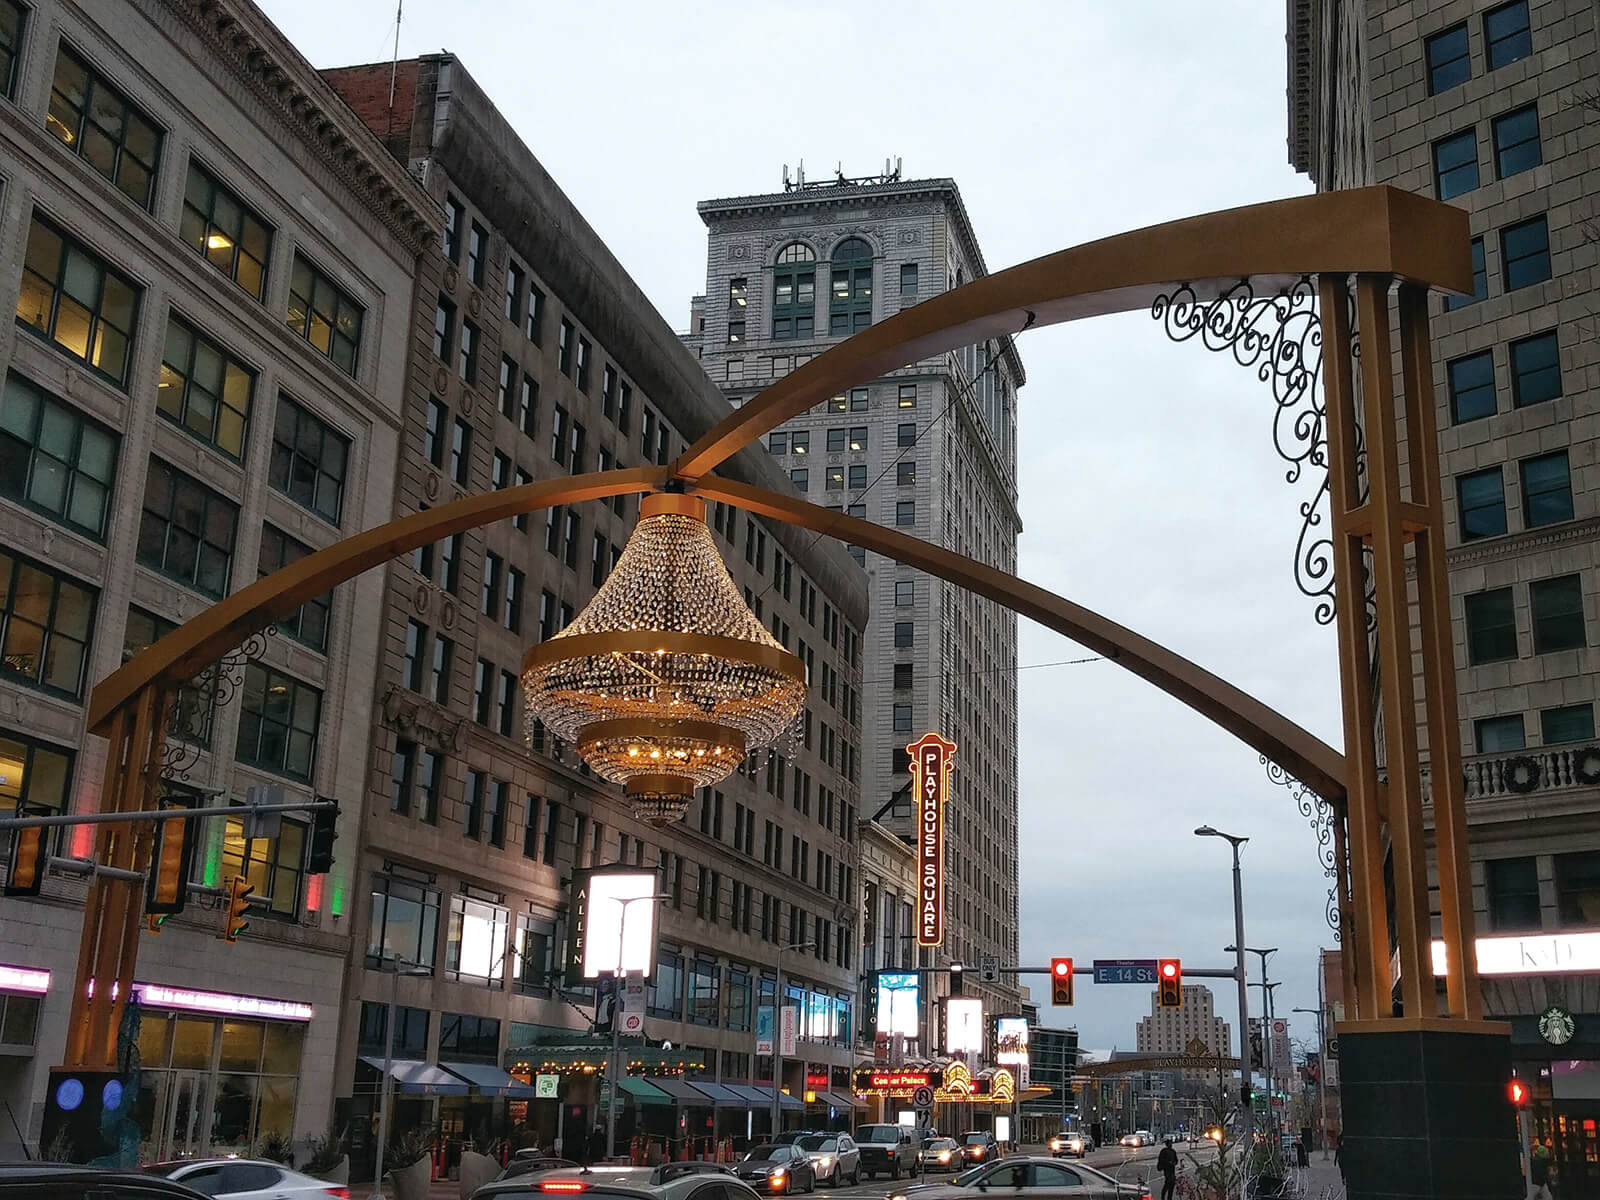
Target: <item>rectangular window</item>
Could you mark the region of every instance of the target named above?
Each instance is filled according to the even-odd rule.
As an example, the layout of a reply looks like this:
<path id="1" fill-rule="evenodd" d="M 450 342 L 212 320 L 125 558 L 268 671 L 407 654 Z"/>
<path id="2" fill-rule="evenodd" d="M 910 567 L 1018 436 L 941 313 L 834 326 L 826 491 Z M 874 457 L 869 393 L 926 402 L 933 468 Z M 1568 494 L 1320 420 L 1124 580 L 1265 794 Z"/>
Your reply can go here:
<path id="1" fill-rule="evenodd" d="M 1595 738 L 1594 712 L 1592 702 L 1542 710 L 1540 714 L 1541 736 L 1542 742 L 1547 745 L 1591 741 Z"/>
<path id="2" fill-rule="evenodd" d="M 897 428 L 897 445 L 901 447 L 915 446 L 917 440 L 917 428 L 915 423 L 900 423 Z"/>
<path id="3" fill-rule="evenodd" d="M 411 810 L 413 789 L 415 785 L 417 744 L 407 739 L 398 739 L 391 757 L 391 812 L 407 817 Z"/>
<path id="4" fill-rule="evenodd" d="M 1544 214 L 1504 228 L 1501 233 L 1504 287 L 1508 291 L 1537 283 L 1551 278 L 1551 265 L 1547 221 Z"/>
<path id="5" fill-rule="evenodd" d="M 1487 907 L 1491 931 L 1501 932 L 1538 930 L 1541 923 L 1538 881 L 1535 857 L 1489 860 L 1484 863 Z"/>
<path id="6" fill-rule="evenodd" d="M 909 621 L 898 621 L 894 623 L 893 638 L 893 643 L 896 648 L 908 648 L 914 645 L 914 623 Z M 899 599 L 897 590 L 897 604 Z"/>
<path id="7" fill-rule="evenodd" d="M 826 436 L 826 448 L 828 453 L 841 453 L 845 450 L 846 436 L 846 430 L 842 427 L 828 429 Z"/>
<path id="8" fill-rule="evenodd" d="M 592 559 L 592 569 L 591 573 L 592 585 L 597 588 L 603 584 L 607 571 L 607 542 L 603 534 L 597 532 L 593 536 Z"/>
<path id="9" fill-rule="evenodd" d="M 1474 128 L 1433 143 L 1433 156 L 1436 193 L 1440 200 L 1446 200 L 1477 188 L 1479 184 L 1476 135 Z"/>
<path id="10" fill-rule="evenodd" d="M 730 319 L 742 320 L 748 303 L 748 280 L 745 276 L 729 279 L 729 303 Z"/>
<path id="11" fill-rule="evenodd" d="M 511 459 L 501 451 L 495 450 L 492 455 L 491 478 L 491 489 L 496 490 L 502 490 L 510 486 L 511 468 Z"/>
<path id="12" fill-rule="evenodd" d="M 602 414 L 608 420 L 615 421 L 618 377 L 614 366 L 608 363 L 604 367 L 602 371 Z"/>
<path id="13" fill-rule="evenodd" d="M 495 700 L 495 729 L 503 736 L 511 736 L 514 728 L 516 675 L 501 670 Z"/>
<path id="14" fill-rule="evenodd" d="M 256 897 L 266 900 L 269 913 L 282 918 L 292 918 L 298 915 L 305 860 L 306 824 L 286 816 L 277 837 L 245 838 L 243 818 L 226 818 L 224 825 L 220 872 L 224 877 L 243 876 L 251 883 Z"/>
<path id="15" fill-rule="evenodd" d="M 484 562 L 480 609 L 483 614 L 495 619 L 500 615 L 500 594 L 503 560 L 492 552 L 486 552 Z"/>
<path id="16" fill-rule="evenodd" d="M 520 431 L 530 438 L 536 436 L 538 388 L 538 383 L 525 372 L 522 379 L 516 420 Z"/>
<path id="17" fill-rule="evenodd" d="M 1486 12 L 1484 19 L 1484 35 L 1487 65 L 1490 71 L 1529 56 L 1532 52 L 1528 5 L 1526 0 L 1516 0 Z"/>
<path id="18" fill-rule="evenodd" d="M 810 432 L 806 430 L 796 430 L 791 433 L 790 445 L 792 454 L 797 455 L 804 455 L 809 453 L 810 439 Z"/>
<path id="19" fill-rule="evenodd" d="M 574 382 L 579 391 L 587 394 L 589 385 L 589 369 L 592 356 L 590 343 L 586 338 L 579 336 L 577 343 Z"/>
<path id="20" fill-rule="evenodd" d="M 499 411 L 506 417 L 514 421 L 517 415 L 517 390 L 516 385 L 517 365 L 510 357 L 503 356 L 499 374 L 497 395 Z"/>
<path id="21" fill-rule="evenodd" d="M 502 624 L 506 630 L 515 633 L 520 632 L 522 624 L 522 611 L 525 588 L 525 573 L 516 567 L 507 570 L 505 605 Z"/>
<path id="22" fill-rule="evenodd" d="M 455 306 L 441 296 L 436 304 L 432 344 L 434 356 L 442 362 L 449 362 L 453 336 Z"/>
<path id="23" fill-rule="evenodd" d="M 96 590 L 48 567 L 0 549 L 0 676 L 73 699 L 81 695 L 97 597 Z"/>
<path id="24" fill-rule="evenodd" d="M 472 430 L 467 422 L 458 417 L 453 423 L 450 462 L 450 476 L 459 485 L 465 486 L 468 482 L 470 469 Z"/>
<path id="25" fill-rule="evenodd" d="M 897 408 L 904 409 L 915 408 L 917 403 L 917 387 L 915 383 L 898 385 Z"/>
<path id="26" fill-rule="evenodd" d="M 443 785 L 444 760 L 434 752 L 424 747 L 419 752 L 417 776 L 417 784 L 421 801 L 421 819 L 430 825 L 437 824 Z"/>
<path id="27" fill-rule="evenodd" d="M 448 535 L 438 543 L 441 567 L 439 579 L 441 587 L 452 594 L 458 593 L 459 584 L 461 553 L 461 533 Z"/>
<path id="28" fill-rule="evenodd" d="M 900 264 L 900 292 L 901 296 L 915 295 L 918 290 L 918 264 L 914 262 Z"/>
<path id="29" fill-rule="evenodd" d="M 809 490 L 809 472 L 807 468 L 795 468 L 790 471 L 791 482 L 797 490 L 803 493 Z"/>
<path id="30" fill-rule="evenodd" d="M 1507 527 L 1505 501 L 1501 468 L 1497 466 L 1488 469 L 1457 477 L 1460 530 L 1463 541 L 1506 533 Z"/>
<path id="31" fill-rule="evenodd" d="M 569 507 L 564 512 L 564 538 L 565 542 L 563 560 L 567 566 L 576 569 L 578 561 L 580 526 L 579 512 L 575 508 Z"/>
<path id="32" fill-rule="evenodd" d="M 457 357 L 457 369 L 459 378 L 470 386 L 476 384 L 479 337 L 478 327 L 470 320 L 462 320 Z"/>
<path id="33" fill-rule="evenodd" d="M 269 473 L 269 484 L 292 500 L 334 525 L 340 522 L 343 486 L 347 469 L 351 441 L 312 413 L 281 393 L 277 408 Z"/>
<path id="34" fill-rule="evenodd" d="M 1492 352 L 1485 351 L 1448 362 L 1446 370 L 1453 422 L 1457 424 L 1493 415 L 1496 410 L 1495 379 Z"/>
<path id="35" fill-rule="evenodd" d="M 1590 851 L 1554 855 L 1554 864 L 1558 911 L 1561 925 L 1571 927 L 1591 927 L 1600 922 L 1600 852 Z"/>
<path id="36" fill-rule="evenodd" d="M 508 911 L 505 907 L 476 900 L 460 894 L 451 897 L 446 949 L 446 969 L 448 978 L 498 987 L 503 980 L 508 930 Z M 483 1019 L 494 1028 L 495 1047 L 486 1051 L 491 1055 L 498 1055 L 498 1022 Z M 441 1055 L 446 1049 L 444 1031 L 441 1027 Z M 445 1023 L 452 1019 L 452 1014 L 445 1014 Z"/>
<path id="37" fill-rule="evenodd" d="M 732 343 L 742 343 L 745 339 L 746 322 L 742 319 L 730 319 L 727 328 L 727 342 Z"/>
<path id="38" fill-rule="evenodd" d="M 444 218 L 441 247 L 445 257 L 453 263 L 459 261 L 461 242 L 461 229 L 462 215 L 460 203 L 454 196 L 447 193 L 444 204 Z"/>
<path id="39" fill-rule="evenodd" d="M 520 323 L 522 299 L 525 283 L 525 272 L 515 261 L 508 261 L 504 302 L 504 318 L 513 325 Z"/>
<path id="40" fill-rule="evenodd" d="M 551 455 L 556 464 L 565 467 L 567 463 L 568 445 L 568 413 L 562 406 L 556 405 L 553 409 Z"/>
<path id="41" fill-rule="evenodd" d="M 528 339 L 536 345 L 542 343 L 542 328 L 545 297 L 543 291 L 536 285 L 530 284 L 525 333 Z"/>
<path id="42" fill-rule="evenodd" d="M 913 663 L 895 663 L 893 670 L 893 686 L 895 690 L 907 690 L 913 687 Z"/>
<path id="43" fill-rule="evenodd" d="M 848 448 L 853 453 L 865 452 L 868 447 L 868 428 L 864 426 L 850 427 L 849 431 Z"/>
<path id="44" fill-rule="evenodd" d="M 16 311 L 17 322 L 28 327 L 120 386 L 124 386 L 140 289 L 95 254 L 35 214 L 30 226 Z"/>
<path id="45" fill-rule="evenodd" d="M 45 128 L 76 154 L 142 207 L 149 209 L 163 134 L 155 125 L 63 42 L 59 46 Z"/>
<path id="46" fill-rule="evenodd" d="M 486 773 L 476 770 L 468 770 L 467 774 L 463 813 L 463 835 L 476 841 L 481 835 L 483 814 L 486 801 L 488 782 Z"/>
<path id="47" fill-rule="evenodd" d="M 867 469 L 865 464 L 854 464 L 849 466 L 849 488 L 854 489 L 861 489 L 867 487 Z"/>
<path id="48" fill-rule="evenodd" d="M 448 421 L 448 409 L 436 398 L 430 397 L 427 403 L 423 444 L 423 451 L 427 460 L 435 467 L 443 467 L 445 439 L 444 431 Z"/>
<path id="49" fill-rule="evenodd" d="M 454 643 L 450 638 L 435 634 L 427 690 L 428 698 L 442 705 L 448 705 L 450 697 L 451 670 L 453 662 Z"/>
<path id="50" fill-rule="evenodd" d="M 1504 587 L 1464 596 L 1464 608 L 1467 631 L 1468 661 L 1473 665 L 1514 658 L 1518 651 L 1512 588 Z"/>
<path id="51" fill-rule="evenodd" d="M 407 621 L 407 627 L 402 674 L 403 685 L 409 690 L 421 692 L 423 686 L 425 655 L 428 627 L 413 619 Z"/>
<path id="52" fill-rule="evenodd" d="M 916 521 L 915 501 L 897 501 L 896 506 L 896 526 L 914 526 Z"/>
<path id="53" fill-rule="evenodd" d="M 1428 74 L 1429 94 L 1437 94 L 1466 81 L 1471 74 L 1467 30 L 1464 23 L 1449 28 L 1426 39 L 1425 50 Z"/>
<path id="54" fill-rule="evenodd" d="M 469 229 L 467 252 L 467 274 L 473 284 L 481 287 L 484 281 L 488 246 L 488 234 L 478 223 L 473 222 Z"/>
<path id="55" fill-rule="evenodd" d="M 1477 720 L 1474 724 L 1475 747 L 1478 753 L 1507 752 L 1524 748 L 1525 744 L 1524 722 L 1521 713 Z"/>
<path id="56" fill-rule="evenodd" d="M 176 314 L 169 315 L 157 395 L 157 410 L 181 428 L 238 461 L 242 457 L 256 374 Z"/>
<path id="57" fill-rule="evenodd" d="M 842 491 L 844 487 L 845 473 L 843 467 L 827 467 L 825 481 L 825 491 Z"/>
<path id="58" fill-rule="evenodd" d="M 586 428 L 580 423 L 574 421 L 571 426 L 570 441 L 570 470 L 575 474 L 581 473 L 584 469 L 584 458 L 586 435 Z"/>
<path id="59" fill-rule="evenodd" d="M 1487 297 L 1487 275 L 1483 237 L 1472 238 L 1470 245 L 1473 268 L 1473 287 L 1472 294 L 1468 296 L 1446 296 L 1444 302 L 1445 311 L 1452 311 L 1483 300 Z"/>
<path id="60" fill-rule="evenodd" d="M 191 158 L 189 163 L 179 233 L 183 240 L 217 269 L 257 300 L 263 299 L 272 237 L 271 227 L 244 205 L 241 199 Z"/>
<path id="61" fill-rule="evenodd" d="M 21 43 L 26 26 L 27 10 L 16 0 L 0 0 L 0 96 L 14 98 Z"/>
<path id="62" fill-rule="evenodd" d="M 909 733 L 912 728 L 912 706 L 908 704 L 895 704 L 892 709 L 893 729 L 896 733 Z"/>
<path id="63" fill-rule="evenodd" d="M 1580 648 L 1586 644 L 1580 575 L 1573 574 L 1530 583 L 1534 652 L 1540 654 Z"/>
<path id="64" fill-rule="evenodd" d="M 179 580 L 216 600 L 227 592 L 238 514 L 237 506 L 209 488 L 153 457 L 148 468 L 136 559 L 145 566 Z"/>
<path id="65" fill-rule="evenodd" d="M 476 663 L 474 675 L 472 708 L 473 719 L 479 724 L 489 728 L 493 685 L 495 674 L 494 665 L 480 657 Z"/>
<path id="66" fill-rule="evenodd" d="M 1520 464 L 1525 525 L 1530 528 L 1573 519 L 1574 510 L 1567 450 L 1523 460 Z"/>
<path id="67" fill-rule="evenodd" d="M 169 733 L 201 746 L 210 746 L 219 664 L 212 664 L 179 688 L 173 703 L 173 713 L 169 726 Z M 125 624 L 121 661 L 125 663 L 177 627 L 174 623 L 142 609 L 129 607 Z"/>
<path id="68" fill-rule="evenodd" d="M 912 606 L 915 602 L 915 580 L 896 580 L 895 585 L 895 606 L 900 607 Z"/>
<path id="69" fill-rule="evenodd" d="M 1562 395 L 1559 348 L 1556 331 L 1552 330 L 1510 343 L 1510 356 L 1514 405 L 1520 408 L 1554 399 Z"/>
<path id="70" fill-rule="evenodd" d="M 852 388 L 849 393 L 849 405 L 850 411 L 857 412 L 867 411 L 869 407 L 869 388 Z"/>
<path id="71" fill-rule="evenodd" d="M 246 666 L 236 751 L 237 761 L 297 779 L 310 780 L 314 766 L 322 697 L 321 690 L 274 669 L 252 662 Z"/>
<path id="72" fill-rule="evenodd" d="M 769 434 L 768 451 L 775 456 L 785 456 L 788 452 L 788 433 L 780 431 Z"/>
<path id="73" fill-rule="evenodd" d="M 297 253 L 294 258 L 286 319 L 288 326 L 352 377 L 356 374 L 364 308 L 328 277 Z"/>
<path id="74" fill-rule="evenodd" d="M 558 369 L 562 375 L 571 377 L 572 372 L 574 345 L 576 336 L 575 329 L 570 321 L 563 318 L 559 324 L 558 345 Z"/>
<path id="75" fill-rule="evenodd" d="M 276 623 L 279 632 L 319 652 L 326 652 L 331 615 L 332 595 L 331 590 L 305 602 L 295 611 Z M 273 573 L 309 555 L 313 549 L 270 524 L 263 524 L 258 558 L 258 578 Z"/>
<path id="76" fill-rule="evenodd" d="M 898 486 L 908 486 L 916 484 L 916 461 L 900 461 L 896 465 L 896 482 Z"/>
<path id="77" fill-rule="evenodd" d="M 441 897 L 438 891 L 381 875 L 374 875 L 372 880 L 371 909 L 366 956 L 368 965 L 378 965 L 389 958 L 430 968 L 435 964 Z"/>
<path id="78" fill-rule="evenodd" d="M 6 376 L 3 395 L 0 399 L 0 493 L 93 538 L 100 538 L 104 534 L 110 490 L 115 476 L 118 441 L 116 435 L 13 372 Z"/>
<path id="79" fill-rule="evenodd" d="M 1497 177 L 1503 179 L 1540 165 L 1542 160 L 1538 116 L 1536 104 L 1493 118 L 1491 125 L 1496 164 Z"/>

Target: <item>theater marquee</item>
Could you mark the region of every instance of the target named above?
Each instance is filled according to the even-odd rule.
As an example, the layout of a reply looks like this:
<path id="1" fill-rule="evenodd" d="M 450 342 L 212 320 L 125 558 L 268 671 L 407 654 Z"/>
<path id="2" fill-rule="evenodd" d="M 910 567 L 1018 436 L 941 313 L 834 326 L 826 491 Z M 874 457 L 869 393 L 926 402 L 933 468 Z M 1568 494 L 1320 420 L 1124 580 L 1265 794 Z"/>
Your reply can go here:
<path id="1" fill-rule="evenodd" d="M 943 915 L 944 806 L 948 796 L 955 744 L 934 733 L 928 733 L 907 748 L 912 770 L 912 790 L 917 799 L 918 813 L 917 847 L 918 863 L 918 891 L 917 930 L 919 947 L 938 947 L 943 941 Z"/>

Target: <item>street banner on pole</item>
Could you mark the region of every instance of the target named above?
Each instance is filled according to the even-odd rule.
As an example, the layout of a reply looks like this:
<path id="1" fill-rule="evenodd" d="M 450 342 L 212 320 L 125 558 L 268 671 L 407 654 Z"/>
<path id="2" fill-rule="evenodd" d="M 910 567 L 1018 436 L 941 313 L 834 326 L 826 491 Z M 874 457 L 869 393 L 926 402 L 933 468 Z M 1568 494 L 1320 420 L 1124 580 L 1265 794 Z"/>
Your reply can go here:
<path id="1" fill-rule="evenodd" d="M 631 1035 L 638 1035 L 643 1033 L 646 1001 L 645 978 L 641 971 L 628 971 L 624 978 L 620 1011 L 622 1023 L 621 1033 Z"/>
<path id="2" fill-rule="evenodd" d="M 784 1006 L 782 1010 L 781 1033 L 781 1053 L 786 1057 L 796 1055 L 799 1024 L 799 1009 L 794 1006 Z"/>
<path id="3" fill-rule="evenodd" d="M 756 1015 L 756 1054 L 768 1056 L 773 1055 L 774 1039 L 774 1010 L 772 1006 L 759 1006 Z"/>

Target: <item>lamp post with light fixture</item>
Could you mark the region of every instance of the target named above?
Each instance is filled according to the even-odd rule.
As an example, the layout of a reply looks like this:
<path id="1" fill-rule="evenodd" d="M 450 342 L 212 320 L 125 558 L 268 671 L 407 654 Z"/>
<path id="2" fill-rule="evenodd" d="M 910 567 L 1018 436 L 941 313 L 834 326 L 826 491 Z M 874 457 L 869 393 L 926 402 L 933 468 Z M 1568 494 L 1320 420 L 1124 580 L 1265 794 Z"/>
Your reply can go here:
<path id="1" fill-rule="evenodd" d="M 382 1077 L 380 1082 L 378 1124 L 373 1191 L 369 1200 L 384 1200 L 382 1189 L 384 1152 L 388 1129 L 389 1103 L 396 1017 L 396 994 L 399 976 L 432 976 L 432 970 L 417 963 L 395 957 L 385 957 L 380 962 L 380 969 L 392 975 L 390 992 L 386 1015 L 385 1046 Z"/>
<path id="2" fill-rule="evenodd" d="M 773 1090 L 771 1116 L 773 1138 L 780 1132 L 783 1059 L 782 1017 L 783 1005 L 783 954 L 813 948 L 818 944 L 814 940 L 789 944 L 779 948 L 776 960 L 776 981 L 773 1016 Z M 797 1029 L 799 1017 L 797 1012 Z"/>
<path id="3" fill-rule="evenodd" d="M 1247 1147 L 1252 1144 L 1254 1125 L 1253 1100 L 1249 1098 L 1253 1073 L 1248 1032 L 1249 1028 L 1247 976 L 1244 955 L 1244 928 L 1240 850 L 1249 838 L 1223 833 L 1208 824 L 1194 830 L 1196 836 L 1219 837 L 1228 841 L 1231 847 L 1235 929 L 1235 977 L 1238 989 L 1241 1093 L 1241 1131 L 1243 1144 Z"/>
<path id="4" fill-rule="evenodd" d="M 619 918 L 617 955 L 612 967 L 611 1045 L 607 1063 L 607 1085 L 608 1103 L 607 1126 L 607 1159 L 614 1157 L 619 1084 L 620 1004 L 623 982 L 623 964 L 626 924 L 629 905 L 643 901 L 654 902 L 669 898 L 670 893 L 653 893 L 634 897 L 608 897 L 623 909 Z"/>
<path id="5" fill-rule="evenodd" d="M 1327 1068 L 1327 1046 L 1324 1021 L 1324 1010 L 1320 1006 L 1316 1009 L 1293 1007 L 1292 1012 L 1313 1014 L 1316 1018 L 1319 1042 L 1319 1057 L 1317 1079 L 1321 1129 L 1318 1134 L 1322 1144 L 1323 1160 L 1327 1162 L 1328 1152 L 1327 1126 L 1328 1122 L 1327 1101 L 1325 1076 Z M 1319 1002 L 1321 997 L 1320 955 L 1319 957 Z"/>

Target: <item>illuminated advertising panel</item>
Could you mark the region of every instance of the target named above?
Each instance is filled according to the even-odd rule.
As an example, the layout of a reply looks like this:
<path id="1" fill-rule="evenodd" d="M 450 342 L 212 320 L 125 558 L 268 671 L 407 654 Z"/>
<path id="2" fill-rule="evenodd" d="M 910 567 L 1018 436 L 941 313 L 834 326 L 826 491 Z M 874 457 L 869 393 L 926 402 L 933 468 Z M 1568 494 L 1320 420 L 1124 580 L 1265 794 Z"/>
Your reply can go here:
<path id="1" fill-rule="evenodd" d="M 976 1054 L 982 1052 L 984 1041 L 984 1013 L 981 999 L 977 997 L 951 996 L 946 999 L 946 1027 L 945 1050 L 947 1054 L 966 1053 Z"/>
<path id="2" fill-rule="evenodd" d="M 1012 1064 L 1026 1064 L 1029 1060 L 1029 1028 L 1025 1018 L 1009 1016 L 998 1018 L 996 1024 L 996 1060 L 1001 1063 Z"/>
<path id="3" fill-rule="evenodd" d="M 584 868 L 574 872 L 570 910 L 566 977 L 569 986 L 577 986 L 620 970 L 624 972 L 639 972 L 651 981 L 655 966 L 655 933 L 658 884 L 654 871 L 610 868 Z"/>
<path id="4" fill-rule="evenodd" d="M 880 972 L 878 976 L 878 991 L 877 1030 L 884 1033 L 903 1035 L 914 1039 L 920 1033 L 920 976 L 914 973 Z"/>
<path id="5" fill-rule="evenodd" d="M 1561 934 L 1485 937 L 1476 938 L 1477 971 L 1481 976 L 1528 974 L 1600 972 L 1600 932 L 1580 932 Z M 1446 945 L 1441 939 L 1432 942 L 1432 963 L 1434 976 L 1444 976 L 1447 965 Z"/>
<path id="6" fill-rule="evenodd" d="M 950 786 L 950 777 L 956 744 L 931 731 L 907 747 L 912 773 L 912 791 L 917 803 L 918 908 L 915 919 L 919 947 L 938 947 L 942 942 L 943 930 L 944 809 Z"/>

